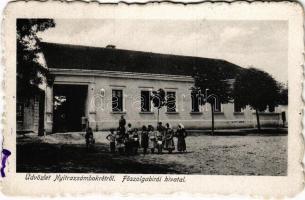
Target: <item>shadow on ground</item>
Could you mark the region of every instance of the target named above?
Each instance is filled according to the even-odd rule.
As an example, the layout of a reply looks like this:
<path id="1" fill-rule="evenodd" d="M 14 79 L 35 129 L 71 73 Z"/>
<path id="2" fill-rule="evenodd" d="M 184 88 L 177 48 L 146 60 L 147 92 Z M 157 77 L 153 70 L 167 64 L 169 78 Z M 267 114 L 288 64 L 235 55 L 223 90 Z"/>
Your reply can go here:
<path id="1" fill-rule="evenodd" d="M 170 165 L 166 164 L 146 163 L 138 162 L 136 157 L 144 157 L 144 155 L 135 155 L 131 156 L 112 154 L 108 152 L 108 146 L 103 144 L 96 144 L 93 149 L 87 150 L 84 145 L 78 144 L 66 144 L 58 145 L 42 143 L 41 144 L 33 143 L 17 145 L 17 172 L 30 172 L 53 173 L 127 173 L 147 173 L 148 171 L 153 174 L 168 173 L 179 173 L 179 171 L 172 169 Z"/>

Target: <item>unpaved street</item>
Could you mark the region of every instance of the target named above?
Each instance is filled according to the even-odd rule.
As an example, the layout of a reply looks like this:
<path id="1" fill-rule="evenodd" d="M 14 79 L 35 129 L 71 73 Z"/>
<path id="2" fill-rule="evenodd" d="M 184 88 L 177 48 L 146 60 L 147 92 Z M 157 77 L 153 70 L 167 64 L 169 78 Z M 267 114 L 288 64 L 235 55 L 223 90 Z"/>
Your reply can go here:
<path id="1" fill-rule="evenodd" d="M 187 152 L 180 154 L 176 152 L 169 154 L 165 151 L 162 155 L 152 154 L 143 155 L 141 148 L 138 155 L 129 156 L 109 153 L 108 143 L 105 138 L 106 134 L 102 132 L 93 133 L 96 139 L 95 147 L 90 152 L 86 151 L 82 133 L 57 134 L 49 135 L 45 137 L 38 137 L 33 135 L 19 136 L 17 139 L 17 172 L 72 172 L 113 173 L 150 173 L 154 174 L 159 173 L 165 174 L 169 173 L 186 174 L 221 175 L 269 175 L 282 176 L 287 174 L 287 134 L 259 135 L 252 134 L 241 136 L 214 136 L 197 134 L 189 136 L 186 140 L 187 146 Z"/>

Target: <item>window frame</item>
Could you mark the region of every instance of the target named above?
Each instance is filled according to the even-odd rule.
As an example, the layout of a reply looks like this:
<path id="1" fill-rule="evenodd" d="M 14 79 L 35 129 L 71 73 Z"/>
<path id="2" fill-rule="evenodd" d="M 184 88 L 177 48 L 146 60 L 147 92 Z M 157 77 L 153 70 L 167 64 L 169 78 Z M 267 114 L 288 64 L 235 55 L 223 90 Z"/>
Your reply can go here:
<path id="1" fill-rule="evenodd" d="M 239 106 L 239 110 L 236 109 L 237 103 L 235 100 L 235 98 L 233 104 L 234 108 L 233 106 L 234 110 L 234 113 L 243 113 L 243 110 L 241 106 Z"/>
<path id="2" fill-rule="evenodd" d="M 151 97 L 151 91 L 149 90 L 142 90 L 140 91 L 141 105 L 140 112 L 143 113 L 150 113 L 152 112 Z M 142 92 L 147 92 L 148 94 L 148 101 L 147 106 L 148 104 L 148 110 L 143 110 L 142 105 Z"/>
<path id="3" fill-rule="evenodd" d="M 177 113 L 177 93 L 176 91 L 168 90 L 170 91 L 166 91 L 166 98 L 165 96 L 166 100 L 166 113 Z M 173 93 L 174 95 L 174 99 L 175 101 L 174 100 L 175 107 L 174 105 L 174 110 L 169 110 L 168 101 L 169 96 L 168 93 Z"/>
<path id="4" fill-rule="evenodd" d="M 222 106 L 222 105 L 221 101 L 216 100 L 216 103 L 214 109 L 214 113 L 222 113 L 222 109 L 223 111 Z M 219 107 L 219 109 L 216 108 Z"/>
<path id="5" fill-rule="evenodd" d="M 120 113 L 124 112 L 124 90 L 120 88 L 112 88 L 112 94 L 111 92 L 112 96 L 111 98 L 112 102 L 112 107 L 111 109 L 113 113 Z M 114 102 L 113 97 L 114 99 L 114 93 L 113 93 L 114 91 L 118 92 L 119 90 L 121 93 L 121 101 L 120 105 L 121 109 L 119 110 L 115 110 L 114 107 Z"/>
<path id="6" fill-rule="evenodd" d="M 200 99 L 200 96 L 198 96 L 199 93 L 198 92 L 196 93 L 193 91 L 191 91 L 191 113 L 199 113 L 203 112 L 201 110 L 200 100 L 199 102 Z M 199 110 L 196 110 L 194 109 L 195 105 L 194 101 L 195 102 L 197 102 L 197 109 Z"/>

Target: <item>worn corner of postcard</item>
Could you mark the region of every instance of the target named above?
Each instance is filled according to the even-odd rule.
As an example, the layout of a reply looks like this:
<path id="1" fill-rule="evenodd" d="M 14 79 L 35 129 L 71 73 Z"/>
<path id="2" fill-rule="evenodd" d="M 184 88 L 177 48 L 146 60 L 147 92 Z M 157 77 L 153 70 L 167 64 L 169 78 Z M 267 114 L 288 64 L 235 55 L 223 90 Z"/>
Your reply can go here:
<path id="1" fill-rule="evenodd" d="M 1 185 L 3 194 L 17 196 L 54 196 L 66 194 L 82 195 L 89 194 L 171 194 L 175 193 L 227 195 L 231 194 L 271 197 L 294 196 L 304 189 L 302 120 L 304 104 L 302 98 L 304 51 L 303 9 L 300 4 L 292 2 L 273 2 L 203 3 L 199 4 L 149 3 L 144 5 L 128 4 L 104 4 L 77 2 L 71 3 L 55 1 L 20 1 L 9 3 L 3 14 L 2 33 L 4 75 L 5 115 L 3 147 L 1 158 Z"/>

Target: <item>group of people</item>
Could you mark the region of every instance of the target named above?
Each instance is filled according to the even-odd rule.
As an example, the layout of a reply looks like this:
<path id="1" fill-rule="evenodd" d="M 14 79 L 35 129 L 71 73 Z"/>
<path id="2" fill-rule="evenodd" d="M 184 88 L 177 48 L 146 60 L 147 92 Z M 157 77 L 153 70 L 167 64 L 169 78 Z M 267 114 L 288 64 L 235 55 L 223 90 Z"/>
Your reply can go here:
<path id="1" fill-rule="evenodd" d="M 163 122 L 159 122 L 155 130 L 152 125 L 142 126 L 141 131 L 136 128 L 132 128 L 132 126 L 129 122 L 126 129 L 126 121 L 122 115 L 117 130 L 113 129 L 110 130 L 110 134 L 106 138 L 110 143 L 110 150 L 113 154 L 117 151 L 121 154 L 128 154 L 126 155 L 138 154 L 138 149 L 141 148 L 143 149 L 143 154 L 147 154 L 149 149 L 153 153 L 162 153 L 163 150 L 166 150 L 170 153 L 175 150 L 174 137 L 177 137 L 177 150 L 180 152 L 186 152 L 186 145 L 185 138 L 187 137 L 187 133 L 182 124 L 179 124 L 177 129 L 175 132 L 170 126 L 168 122 L 164 127 L 162 123 Z"/>

